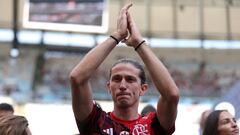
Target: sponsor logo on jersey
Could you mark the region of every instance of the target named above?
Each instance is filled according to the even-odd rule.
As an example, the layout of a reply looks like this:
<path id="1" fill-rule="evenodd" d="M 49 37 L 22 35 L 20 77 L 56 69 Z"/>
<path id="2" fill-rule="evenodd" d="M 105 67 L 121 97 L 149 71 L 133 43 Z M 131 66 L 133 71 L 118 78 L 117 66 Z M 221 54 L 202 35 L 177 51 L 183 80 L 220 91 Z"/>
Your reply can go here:
<path id="1" fill-rule="evenodd" d="M 104 129 L 103 132 L 107 133 L 109 135 L 113 135 L 113 128 L 108 128 L 110 129 Z"/>
<path id="2" fill-rule="evenodd" d="M 132 133 L 134 135 L 147 135 L 148 134 L 148 130 L 146 128 L 147 125 L 145 126 L 141 124 L 136 124 L 138 125 L 135 125 L 133 130 Z"/>

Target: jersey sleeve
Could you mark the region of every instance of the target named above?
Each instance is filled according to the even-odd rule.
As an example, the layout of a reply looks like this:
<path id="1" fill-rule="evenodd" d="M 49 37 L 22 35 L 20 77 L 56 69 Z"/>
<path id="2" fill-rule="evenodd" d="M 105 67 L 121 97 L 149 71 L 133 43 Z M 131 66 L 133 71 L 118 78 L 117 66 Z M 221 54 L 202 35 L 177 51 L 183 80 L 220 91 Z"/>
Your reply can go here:
<path id="1" fill-rule="evenodd" d="M 76 119 L 77 126 L 79 130 L 81 135 L 102 135 L 108 133 L 108 132 L 115 135 L 119 135 L 122 131 L 128 131 L 130 130 L 123 125 L 119 123 L 112 120 L 106 112 L 101 109 L 101 107 L 95 104 L 94 105 L 92 111 L 88 117 L 82 122 L 81 122 Z"/>
<path id="2" fill-rule="evenodd" d="M 157 117 L 157 114 L 155 113 L 151 113 L 148 115 L 151 115 L 152 119 L 152 124 L 151 124 L 153 131 L 155 135 L 172 135 L 175 131 L 175 125 L 169 130 L 165 130 L 160 123 Z"/>
<path id="3" fill-rule="evenodd" d="M 80 130 L 81 135 L 89 135 L 95 131 L 97 127 L 98 119 L 99 121 L 99 116 L 101 115 L 101 111 L 102 111 L 100 107 L 99 109 L 95 103 L 93 106 L 93 107 L 92 111 L 88 117 L 83 121 L 82 122 L 78 121 L 75 117 L 77 125 L 79 132 Z"/>

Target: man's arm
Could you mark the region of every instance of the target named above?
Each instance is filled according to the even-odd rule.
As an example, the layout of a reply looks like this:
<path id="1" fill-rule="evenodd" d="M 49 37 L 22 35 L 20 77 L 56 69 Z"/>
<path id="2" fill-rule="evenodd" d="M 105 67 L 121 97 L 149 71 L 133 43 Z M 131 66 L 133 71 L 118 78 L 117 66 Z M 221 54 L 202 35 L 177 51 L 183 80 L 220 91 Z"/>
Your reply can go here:
<path id="1" fill-rule="evenodd" d="M 177 114 L 177 107 L 179 99 L 179 91 L 174 81 L 166 68 L 163 64 L 153 52 L 149 46 L 144 42 L 143 44 L 138 47 L 136 46 L 141 43 L 143 39 L 133 19 L 130 14 L 126 14 L 128 15 L 128 23 L 130 34 L 129 38 L 127 39 L 126 44 L 135 48 L 137 47 L 136 51 L 139 55 L 143 61 L 146 66 L 155 85 L 161 95 L 161 97 L 158 102 L 157 109 L 157 114 L 159 121 L 163 127 L 167 130 L 173 127 L 174 126 Z"/>
<path id="2" fill-rule="evenodd" d="M 179 94 L 178 89 L 175 83 L 171 77 L 167 69 L 151 50 L 150 47 L 145 44 L 143 44 L 137 51 L 140 56 L 145 64 L 155 85 L 157 89 L 160 93 L 161 97 L 158 102 L 157 108 L 157 112 L 158 118 L 161 124 L 165 129 L 169 129 L 173 127 L 177 114 L 177 107 L 179 98 Z"/>
<path id="3" fill-rule="evenodd" d="M 89 81 L 89 80 L 91 76 L 94 72 L 106 58 L 116 45 L 116 40 L 110 37 L 107 39 L 102 43 L 98 45 L 88 52 L 84 57 L 75 67 L 71 72 L 69 77 L 70 77 L 71 88 L 72 96 L 72 105 L 75 116 L 79 121 L 82 121 L 87 118 L 87 116 L 91 113 L 93 106 L 93 100 L 91 87 Z M 127 35 L 127 18 L 126 14 L 127 10 L 131 7 L 132 4 L 128 4 L 122 8 L 119 14 L 118 20 L 117 23 L 117 31 L 112 34 L 113 37 L 120 41 L 126 37 Z"/>

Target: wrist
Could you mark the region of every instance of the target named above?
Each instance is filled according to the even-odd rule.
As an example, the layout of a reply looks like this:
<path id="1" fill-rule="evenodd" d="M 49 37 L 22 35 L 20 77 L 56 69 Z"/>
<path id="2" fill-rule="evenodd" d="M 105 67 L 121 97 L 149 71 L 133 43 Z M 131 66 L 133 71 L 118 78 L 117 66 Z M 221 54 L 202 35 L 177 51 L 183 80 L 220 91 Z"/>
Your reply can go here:
<path id="1" fill-rule="evenodd" d="M 134 37 L 132 40 L 133 47 L 135 48 L 140 44 L 142 44 L 140 43 L 144 41 L 145 43 L 145 40 L 141 37 Z"/>
<path id="2" fill-rule="evenodd" d="M 140 47 L 141 46 L 147 41 L 143 40 L 135 46 L 134 47 L 135 51 L 137 51 Z"/>
<path id="3" fill-rule="evenodd" d="M 111 35 L 110 36 L 116 43 L 116 45 L 119 44 L 120 41 L 115 37 Z"/>
<path id="4" fill-rule="evenodd" d="M 123 40 L 123 37 L 121 36 L 122 35 L 117 32 L 113 32 L 112 34 L 109 34 L 114 37 L 120 42 Z"/>

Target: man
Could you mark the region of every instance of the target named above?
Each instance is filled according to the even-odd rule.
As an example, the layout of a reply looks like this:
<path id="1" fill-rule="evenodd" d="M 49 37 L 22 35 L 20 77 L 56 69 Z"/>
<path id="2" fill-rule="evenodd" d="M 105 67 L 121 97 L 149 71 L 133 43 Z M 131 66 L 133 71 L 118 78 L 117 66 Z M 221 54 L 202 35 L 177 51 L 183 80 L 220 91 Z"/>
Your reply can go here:
<path id="1" fill-rule="evenodd" d="M 121 9 L 117 23 L 117 30 L 108 38 L 102 43 L 98 45 L 86 54 L 85 56 L 72 71 L 70 74 L 71 87 L 72 93 L 72 105 L 78 128 L 82 135 L 131 135 L 171 135 L 175 129 L 175 122 L 177 114 L 177 108 L 179 97 L 178 89 L 166 68 L 151 50 L 142 37 L 132 17 L 128 11 L 132 4 L 128 4 Z M 151 77 L 157 89 L 161 95 L 161 97 L 158 102 L 156 113 L 150 113 L 143 117 L 138 113 L 138 107 L 140 100 L 140 96 L 143 96 L 149 86 L 145 82 L 145 75 L 143 69 L 140 64 L 135 61 L 127 59 L 121 60 L 114 64 L 110 71 L 110 78 L 107 84 L 108 90 L 112 97 L 114 105 L 113 111 L 108 113 L 105 112 L 93 102 L 92 92 L 89 81 L 94 72 L 116 46 L 120 40 L 128 46 L 133 47 L 136 51 L 136 52 L 140 57 L 149 71 Z"/>

